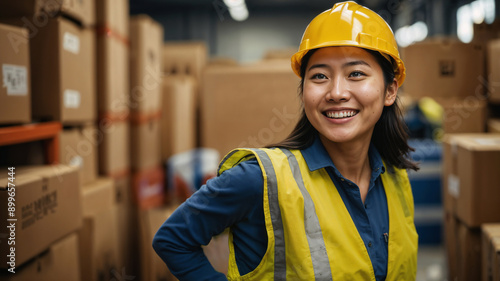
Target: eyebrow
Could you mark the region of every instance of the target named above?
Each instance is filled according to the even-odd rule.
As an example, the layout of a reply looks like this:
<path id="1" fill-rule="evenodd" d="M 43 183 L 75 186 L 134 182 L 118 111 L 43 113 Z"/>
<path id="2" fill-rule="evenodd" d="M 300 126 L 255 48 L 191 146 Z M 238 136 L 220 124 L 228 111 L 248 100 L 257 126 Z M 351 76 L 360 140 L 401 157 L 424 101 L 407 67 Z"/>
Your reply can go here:
<path id="1" fill-rule="evenodd" d="M 361 65 L 365 65 L 369 67 L 371 67 L 368 63 L 362 60 L 358 60 L 354 61 L 351 61 L 346 63 L 342 65 L 343 68 L 351 66 Z M 330 68 L 330 66 L 326 64 L 314 64 L 307 70 L 310 71 L 311 69 L 318 68 L 324 68 L 322 67 Z"/>

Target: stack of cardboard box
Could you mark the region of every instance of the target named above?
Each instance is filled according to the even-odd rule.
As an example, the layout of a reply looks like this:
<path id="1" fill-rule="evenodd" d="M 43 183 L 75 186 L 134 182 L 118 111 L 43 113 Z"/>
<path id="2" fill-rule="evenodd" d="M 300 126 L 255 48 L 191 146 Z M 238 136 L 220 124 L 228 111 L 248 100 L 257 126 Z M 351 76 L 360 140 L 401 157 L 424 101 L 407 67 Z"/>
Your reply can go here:
<path id="1" fill-rule="evenodd" d="M 61 181 L 61 190 L 57 194 L 54 204 L 59 206 L 68 204 L 68 208 L 56 211 L 64 213 L 53 228 L 67 229 L 67 225 L 78 224 L 77 238 L 79 245 L 74 252 L 77 256 L 78 268 L 73 269 L 79 277 L 70 280 L 97 280 L 103 277 L 113 278 L 113 271 L 120 267 L 118 260 L 119 255 L 116 237 L 118 220 L 115 199 L 115 183 L 111 176 L 113 171 L 105 164 L 103 176 L 98 176 L 98 158 L 97 147 L 108 139 L 109 123 L 105 123 L 107 127 L 97 126 L 97 108 L 96 81 L 105 74 L 96 76 L 96 27 L 99 34 L 103 16 L 99 13 L 100 19 L 96 26 L 96 1 L 74 1 L 56 0 L 52 1 L 26 0 L 1 4 L 6 6 L 2 11 L 2 21 L 22 26 L 28 30 L 28 34 L 22 38 L 26 41 L 17 41 L 17 48 L 29 42 L 30 49 L 31 87 L 32 91 L 31 102 L 33 120 L 39 121 L 59 121 L 64 127 L 59 136 L 59 162 L 75 168 L 76 184 L 67 180 Z M 102 5 L 109 5 L 108 1 L 98 1 L 97 11 L 102 11 Z M 39 237 L 23 243 L 26 247 L 37 243 Z M 30 280 L 43 278 L 45 273 L 42 269 L 37 276 L 32 276 Z M 44 262 L 45 257 L 37 257 L 38 266 Z M 102 204 L 96 204 L 96 198 L 100 200 L 111 199 Z M 78 219 L 69 215 L 78 210 Z M 126 52 L 121 62 L 126 65 L 127 57 Z M 122 17 L 128 20 L 128 9 Z M 66 222 L 68 218 L 74 219 L 72 223 Z M 35 170 L 27 170 L 33 175 Z M 128 7 L 124 0 L 123 7 Z M 128 154 L 124 147 L 124 155 Z M 72 200 L 76 194 L 78 199 Z M 48 166 L 47 171 L 53 169 Z M 105 76 L 106 81 L 111 80 Z"/>
<path id="2" fill-rule="evenodd" d="M 133 196 L 138 207 L 142 209 L 146 209 L 162 205 L 164 201 L 164 171 L 161 166 L 160 125 L 160 120 L 162 112 L 161 103 L 161 94 L 162 84 L 161 65 L 162 61 L 161 52 L 161 47 L 163 43 L 163 27 L 147 15 L 138 15 L 131 18 L 130 23 L 130 102 L 131 119 L 130 144 L 131 167 L 133 172 L 132 179 Z"/>
<path id="3" fill-rule="evenodd" d="M 500 197 L 500 190 L 496 187 L 500 186 L 500 175 L 497 170 L 500 165 L 500 134 L 482 133 L 484 134 L 452 134 L 446 135 L 443 144 L 443 185 L 444 205 L 446 213 L 446 244 L 450 279 L 458 278 L 458 280 L 480 280 L 481 274 L 481 224 L 490 223 L 500 222 L 500 207 L 497 202 Z"/>
<path id="4" fill-rule="evenodd" d="M 500 134 L 484 133 L 497 131 L 497 120 L 489 118 L 496 113 L 487 109 L 498 100 L 495 87 L 497 60 L 495 41 L 490 41 L 487 45 L 484 41 L 476 40 L 468 45 L 451 39 L 439 38 L 408 46 L 403 52 L 407 70 L 407 77 L 403 90 L 413 98 L 430 97 L 443 106 L 442 128 L 444 133 L 443 142 L 442 192 L 444 203 L 444 211 L 445 238 L 449 280 L 481 280 L 481 225 L 487 223 L 500 222 L 500 210 L 495 200 L 500 197 L 496 186 L 500 185 L 500 179 L 497 171 L 500 166 Z M 481 38 L 491 39 L 497 36 L 489 27 L 476 27 Z"/>
<path id="5" fill-rule="evenodd" d="M 291 71 L 289 60 L 268 60 L 251 65 L 219 65 L 207 67 L 203 80 L 202 93 L 200 99 L 201 104 L 200 135 L 201 146 L 217 149 L 220 154 L 224 155 L 232 149 L 239 147 L 260 147 L 283 140 L 293 129 L 300 115 L 300 99 L 297 93 L 297 89 L 299 85 L 299 78 Z"/>
<path id="6" fill-rule="evenodd" d="M 137 263 L 139 248 L 137 244 L 138 234 L 137 210 L 132 200 L 131 179 L 130 140 L 130 103 L 129 96 L 130 86 L 128 82 L 129 76 L 129 5 L 127 0 L 105 0 L 96 2 L 96 58 L 97 100 L 99 139 L 99 171 L 101 175 L 110 177 L 114 179 L 114 202 L 116 206 L 117 234 L 114 238 L 117 242 L 118 250 L 118 263 L 116 269 L 118 275 L 137 276 L 139 270 Z"/>
<path id="7" fill-rule="evenodd" d="M 79 174 L 77 167 L 56 164 L 49 166 L 31 166 L 17 167 L 12 170 L 5 169 L 5 173 L 0 177 L 0 201 L 5 209 L 0 210 L 0 225 L 7 235 L 3 237 L 0 245 L 2 273 L 0 275 L 1 280 L 47 280 L 54 276 L 63 276 L 71 279 L 67 280 L 80 280 L 80 260 L 76 233 L 82 226 L 82 213 Z M 8 201 L 14 204 L 8 206 Z M 7 170 L 13 174 L 8 175 Z M 7 206 L 13 207 L 9 210 Z"/>

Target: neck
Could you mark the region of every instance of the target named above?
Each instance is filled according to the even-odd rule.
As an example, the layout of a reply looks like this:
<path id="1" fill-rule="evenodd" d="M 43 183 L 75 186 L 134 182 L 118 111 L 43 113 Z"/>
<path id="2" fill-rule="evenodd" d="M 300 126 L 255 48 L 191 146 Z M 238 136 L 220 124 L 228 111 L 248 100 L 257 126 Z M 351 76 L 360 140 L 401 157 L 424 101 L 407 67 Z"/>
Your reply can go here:
<path id="1" fill-rule="evenodd" d="M 347 143 L 337 143 L 330 141 L 320 134 L 320 138 L 332 161 L 335 166 L 344 177 L 359 185 L 368 179 L 368 181 L 370 180 L 371 170 L 368 154 L 370 143 L 370 141 L 360 140 Z"/>

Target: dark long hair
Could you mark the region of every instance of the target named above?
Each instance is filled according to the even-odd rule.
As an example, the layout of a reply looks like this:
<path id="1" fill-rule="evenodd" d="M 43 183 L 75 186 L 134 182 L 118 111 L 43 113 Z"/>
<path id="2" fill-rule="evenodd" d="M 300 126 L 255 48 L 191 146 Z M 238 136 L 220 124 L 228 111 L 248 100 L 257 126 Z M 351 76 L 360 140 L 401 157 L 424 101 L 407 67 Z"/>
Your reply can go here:
<path id="1" fill-rule="evenodd" d="M 372 136 L 372 142 L 388 165 L 390 170 L 392 166 L 402 169 L 409 169 L 418 170 L 419 168 L 417 164 L 409 158 L 409 152 L 415 150 L 408 145 L 408 129 L 403 119 L 403 115 L 399 105 L 399 98 L 397 95 L 395 102 L 390 106 L 385 106 L 380 118 L 376 124 Z M 301 150 L 306 148 L 312 144 L 318 132 L 309 121 L 302 104 L 301 116 L 293 130 L 284 140 L 278 143 L 266 147 L 279 147 L 289 149 L 297 149 Z M 381 67 L 384 75 L 385 91 L 395 78 L 393 67 L 391 62 L 385 58 L 377 51 L 366 50 L 373 55 Z M 307 65 L 310 58 L 317 49 L 314 49 L 306 53 L 302 59 L 300 71 L 301 80 L 298 90 L 299 96 L 303 96 L 304 79 Z"/>

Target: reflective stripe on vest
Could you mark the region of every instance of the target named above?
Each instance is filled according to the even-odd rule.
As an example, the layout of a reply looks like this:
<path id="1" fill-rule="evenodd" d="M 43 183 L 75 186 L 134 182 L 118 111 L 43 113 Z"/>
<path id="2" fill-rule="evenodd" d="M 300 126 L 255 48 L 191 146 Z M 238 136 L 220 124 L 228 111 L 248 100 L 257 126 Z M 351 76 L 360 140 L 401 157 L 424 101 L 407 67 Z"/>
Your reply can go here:
<path id="1" fill-rule="evenodd" d="M 240 276 L 236 263 L 231 232 L 229 238 L 230 256 L 228 274 L 228 280 L 305 280 L 375 280 L 374 272 L 367 249 L 356 228 L 337 190 L 325 169 L 310 171 L 299 150 L 292 151 L 276 149 L 242 149 L 233 151 L 225 157 L 219 168 L 219 174 L 250 158 L 256 158 L 261 168 L 264 181 L 264 213 L 268 238 L 268 248 L 259 265 L 250 273 Z M 416 256 L 418 236 L 413 223 L 413 200 L 409 183 L 405 170 L 395 169 L 394 173 L 387 172 L 381 175 L 388 202 L 389 220 L 388 268 L 387 280 L 414 280 L 416 276 Z"/>

